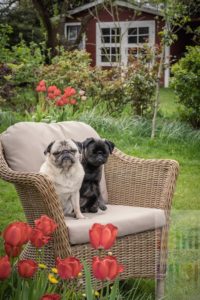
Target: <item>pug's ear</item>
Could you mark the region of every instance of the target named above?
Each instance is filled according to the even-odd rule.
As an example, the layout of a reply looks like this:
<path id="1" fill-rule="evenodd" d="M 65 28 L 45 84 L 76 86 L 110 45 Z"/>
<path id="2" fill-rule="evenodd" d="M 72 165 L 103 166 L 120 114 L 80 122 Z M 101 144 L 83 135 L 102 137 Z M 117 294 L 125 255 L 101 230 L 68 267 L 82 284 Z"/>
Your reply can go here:
<path id="1" fill-rule="evenodd" d="M 82 153 L 83 143 L 82 143 L 78 141 L 72 140 L 76 145 L 78 148 L 79 153 Z"/>
<path id="2" fill-rule="evenodd" d="M 55 142 L 56 141 L 54 141 L 50 143 L 44 152 L 45 155 L 47 155 L 47 153 L 50 153 L 52 147 Z"/>
<path id="3" fill-rule="evenodd" d="M 112 142 L 108 140 L 105 140 L 105 144 L 109 147 L 110 154 L 112 154 L 113 150 L 114 150 L 115 144 Z"/>
<path id="4" fill-rule="evenodd" d="M 84 140 L 83 144 L 83 148 L 87 148 L 89 144 L 94 143 L 95 143 L 95 139 L 93 138 L 86 138 L 88 139 Z"/>

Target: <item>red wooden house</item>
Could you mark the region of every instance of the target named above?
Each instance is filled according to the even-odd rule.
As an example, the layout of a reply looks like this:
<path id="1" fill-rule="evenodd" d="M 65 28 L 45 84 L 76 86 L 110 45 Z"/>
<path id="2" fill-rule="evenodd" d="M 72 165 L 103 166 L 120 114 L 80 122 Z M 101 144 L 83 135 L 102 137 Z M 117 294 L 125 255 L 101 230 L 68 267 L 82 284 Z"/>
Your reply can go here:
<path id="1" fill-rule="evenodd" d="M 104 5 L 105 0 L 98 0 L 91 3 L 83 5 L 68 12 L 68 17 L 65 18 L 64 31 L 63 33 L 68 43 L 73 43 L 78 36 L 82 21 L 86 16 L 90 16 L 85 29 L 79 48 L 84 49 L 91 54 L 92 61 L 92 65 L 107 67 L 114 66 L 120 63 L 122 65 L 126 65 L 128 60 L 128 56 L 130 52 L 137 56 L 139 50 L 144 43 L 153 46 L 159 43 L 159 31 L 162 31 L 163 23 L 159 8 L 148 5 L 144 6 L 130 4 L 128 1 L 112 1 L 112 5 L 109 8 Z M 167 67 L 164 72 L 164 85 L 168 87 L 169 75 L 169 70 Z M 165 62 L 167 63 L 169 59 L 169 47 L 166 47 L 165 52 Z"/>

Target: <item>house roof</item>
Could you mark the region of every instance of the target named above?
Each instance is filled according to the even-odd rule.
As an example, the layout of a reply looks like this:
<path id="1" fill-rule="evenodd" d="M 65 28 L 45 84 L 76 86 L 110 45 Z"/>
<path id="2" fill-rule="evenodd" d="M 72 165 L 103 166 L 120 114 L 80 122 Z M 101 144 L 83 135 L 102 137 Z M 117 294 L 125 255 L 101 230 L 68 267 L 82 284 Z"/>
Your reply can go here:
<path id="1" fill-rule="evenodd" d="M 114 1 L 112 5 L 124 7 L 131 9 L 140 11 L 156 15 L 162 15 L 162 14 L 159 7 L 150 5 L 151 4 L 140 5 L 139 1 L 138 0 L 138 5 L 135 5 L 128 2 L 122 1 Z M 90 3 L 86 4 L 85 4 L 74 9 L 68 11 L 68 14 L 72 15 L 83 11 L 85 10 L 89 10 L 93 7 L 104 3 L 106 1 L 104 0 L 97 0 Z"/>

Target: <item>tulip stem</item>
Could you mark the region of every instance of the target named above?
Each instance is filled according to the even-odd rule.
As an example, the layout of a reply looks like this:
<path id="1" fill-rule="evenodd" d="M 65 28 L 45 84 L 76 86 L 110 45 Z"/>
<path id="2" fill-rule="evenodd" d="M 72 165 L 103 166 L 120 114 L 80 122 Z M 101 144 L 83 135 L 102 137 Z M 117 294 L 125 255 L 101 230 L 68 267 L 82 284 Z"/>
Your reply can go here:
<path id="1" fill-rule="evenodd" d="M 101 288 L 100 299 L 103 299 L 103 294 L 104 286 L 104 282 L 102 280 L 101 284 L 102 283 L 101 285 L 103 286 Z"/>
<path id="2" fill-rule="evenodd" d="M 4 292 L 6 288 L 6 281 L 8 280 L 4 280 L 2 284 L 1 288 L 0 292 L 1 290 L 0 296 L 0 300 L 4 300 L 5 299 L 4 296 Z"/>
<path id="3" fill-rule="evenodd" d="M 108 299 L 109 293 L 109 282 L 107 282 L 106 287 L 106 299 Z"/>

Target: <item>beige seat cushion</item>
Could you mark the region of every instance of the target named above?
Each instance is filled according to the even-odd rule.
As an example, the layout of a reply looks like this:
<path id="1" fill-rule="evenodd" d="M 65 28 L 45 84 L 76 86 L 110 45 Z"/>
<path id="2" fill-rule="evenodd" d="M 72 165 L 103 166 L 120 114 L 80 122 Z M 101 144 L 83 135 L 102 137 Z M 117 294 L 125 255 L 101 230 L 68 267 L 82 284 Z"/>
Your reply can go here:
<path id="1" fill-rule="evenodd" d="M 111 223 L 118 227 L 118 237 L 150 230 L 164 226 L 166 222 L 165 215 L 164 211 L 160 209 L 137 207 L 126 206 L 116 205 L 107 205 L 107 210 L 103 212 L 99 210 L 98 214 L 88 213 L 83 214 L 88 218 L 79 220 L 71 217 L 64 218 L 68 228 L 70 241 L 71 244 L 81 244 L 89 242 L 89 230 L 94 223 L 98 223 L 103 224 Z"/>
<path id="2" fill-rule="evenodd" d="M 44 151 L 51 141 L 58 139 L 64 139 L 71 138 L 81 142 L 85 139 L 89 137 L 99 138 L 99 136 L 93 128 L 86 124 L 81 122 L 71 121 L 67 121 L 65 122 L 53 123 L 49 124 L 45 123 L 27 122 L 23 122 L 17 123 L 6 130 L 1 136 L 1 140 L 5 154 L 6 161 L 12 170 L 26 172 L 38 172 L 41 166 L 45 159 Z M 105 175 L 103 174 L 102 178 L 101 187 L 103 196 L 106 202 L 107 200 L 107 192 L 105 180 Z"/>

